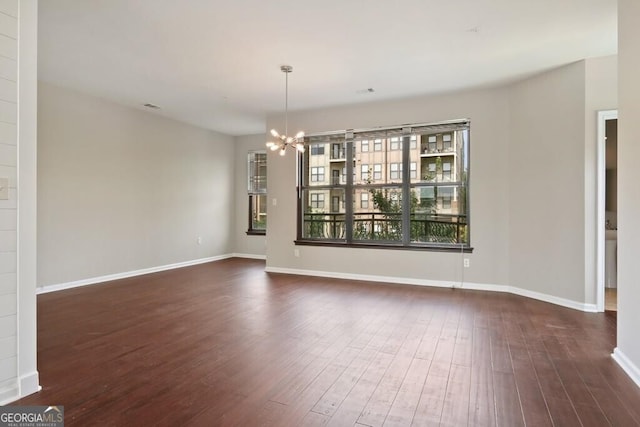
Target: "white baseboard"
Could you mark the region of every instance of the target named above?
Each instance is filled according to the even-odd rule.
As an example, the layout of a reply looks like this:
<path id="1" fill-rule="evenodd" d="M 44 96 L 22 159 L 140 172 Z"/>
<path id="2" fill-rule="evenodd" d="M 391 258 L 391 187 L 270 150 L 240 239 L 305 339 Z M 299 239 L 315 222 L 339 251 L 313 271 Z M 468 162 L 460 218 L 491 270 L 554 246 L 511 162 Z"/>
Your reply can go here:
<path id="1" fill-rule="evenodd" d="M 387 276 L 367 275 L 321 271 L 272 267 L 266 267 L 264 271 L 275 273 L 311 276 L 375 282 L 380 282 L 404 284 L 422 286 L 443 287 L 450 288 L 510 293 L 546 302 L 581 311 L 590 312 L 597 312 L 597 308 L 595 304 L 587 304 L 519 288 L 505 285 L 486 284 L 467 282 L 441 281 Z"/>
<path id="2" fill-rule="evenodd" d="M 41 390 L 39 383 L 39 375 L 37 371 L 23 376 L 18 381 L 12 380 L 5 382 L 0 388 L 0 406 L 7 405 L 22 398 Z"/>
<path id="3" fill-rule="evenodd" d="M 252 254 L 238 253 L 234 253 L 233 252 L 232 257 L 244 258 L 251 259 L 266 260 L 266 255 Z"/>
<path id="4" fill-rule="evenodd" d="M 497 292 L 506 292 L 550 303 L 585 312 L 597 312 L 597 306 L 593 304 L 587 304 L 550 295 L 510 286 L 467 282 L 442 281 L 388 276 L 368 275 L 311 270 L 272 267 L 266 266 L 265 272 L 299 275 L 377 282 L 395 283 L 422 286 L 456 288 Z M 37 294 L 41 294 L 95 284 L 179 268 L 216 261 L 234 257 L 265 260 L 266 255 L 236 253 L 222 255 L 138 270 L 102 276 L 64 283 L 45 286 L 37 289 Z"/>
<path id="5" fill-rule="evenodd" d="M 322 271 L 271 267 L 265 267 L 266 272 L 286 274 L 322 277 L 352 280 L 392 283 L 405 284 L 421 286 L 444 287 L 448 288 L 455 287 L 451 282 L 408 278 L 387 276 L 367 275 L 347 273 L 342 273 Z"/>
<path id="6" fill-rule="evenodd" d="M 617 346 L 613 351 L 612 357 L 618 364 L 627 374 L 635 383 L 640 388 L 640 368 L 633 363 Z"/>
<path id="7" fill-rule="evenodd" d="M 596 304 L 588 304 L 567 299 L 550 295 L 528 290 L 515 287 L 508 287 L 508 292 L 518 295 L 542 301 L 550 303 L 585 312 L 590 312 L 594 313 L 598 312 Z"/>
<path id="8" fill-rule="evenodd" d="M 7 382 L 2 386 L 0 386 L 0 406 L 6 405 L 14 401 L 19 399 L 19 393 L 18 386 L 14 379 Z"/>
<path id="9" fill-rule="evenodd" d="M 225 254 L 217 256 L 204 258 L 188 261 L 154 267 L 114 274 L 96 277 L 70 282 L 44 286 L 37 289 L 37 294 L 41 294 L 68 289 L 111 281 L 153 273 L 200 264 L 231 258 L 233 254 Z"/>
<path id="10" fill-rule="evenodd" d="M 41 387 L 39 383 L 39 374 L 37 370 L 26 375 L 21 376 L 19 380 L 19 390 L 21 398 L 37 392 L 41 390 Z"/>

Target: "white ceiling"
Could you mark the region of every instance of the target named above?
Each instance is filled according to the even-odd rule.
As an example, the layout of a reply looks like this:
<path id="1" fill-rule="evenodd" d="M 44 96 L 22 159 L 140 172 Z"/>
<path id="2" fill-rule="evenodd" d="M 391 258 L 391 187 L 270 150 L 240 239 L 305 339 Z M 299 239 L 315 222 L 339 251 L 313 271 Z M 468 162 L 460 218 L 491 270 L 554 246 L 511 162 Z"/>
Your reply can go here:
<path id="1" fill-rule="evenodd" d="M 295 110 L 413 96 L 509 82 L 537 72 L 585 58 L 617 53 L 617 1 L 611 0 L 257 0 L 46 0 L 39 2 L 39 78 L 141 109 L 144 103 L 158 104 L 162 109 L 155 113 L 232 135 L 264 133 L 266 114 L 283 111 L 285 75 L 280 71 L 280 64 L 291 64 L 295 70 L 289 77 L 289 110 Z"/>

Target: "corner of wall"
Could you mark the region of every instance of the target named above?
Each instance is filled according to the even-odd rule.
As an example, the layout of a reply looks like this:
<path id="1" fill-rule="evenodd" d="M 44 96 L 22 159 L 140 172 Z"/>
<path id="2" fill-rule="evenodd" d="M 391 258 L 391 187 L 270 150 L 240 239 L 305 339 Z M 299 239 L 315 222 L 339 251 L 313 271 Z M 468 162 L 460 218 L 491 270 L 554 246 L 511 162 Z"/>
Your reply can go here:
<path id="1" fill-rule="evenodd" d="M 19 1 L 19 9 L 18 110 L 18 170 L 19 194 L 17 207 L 18 211 L 17 304 L 17 350 L 17 364 L 18 390 L 20 398 L 40 390 L 37 366 L 36 270 L 37 214 L 36 204 L 37 198 L 37 29 L 37 0 Z"/>
<path id="2" fill-rule="evenodd" d="M 510 114 L 509 119 L 509 131 L 510 143 L 508 147 L 509 181 L 508 199 L 509 209 L 509 283 L 513 287 L 568 300 L 586 303 L 584 288 L 585 263 L 584 248 L 584 155 L 575 155 L 584 153 L 585 137 L 585 61 L 579 61 L 540 74 L 511 85 L 509 91 Z M 562 214 L 557 213 L 557 206 L 562 206 Z M 561 189 L 557 182 L 563 182 Z"/>

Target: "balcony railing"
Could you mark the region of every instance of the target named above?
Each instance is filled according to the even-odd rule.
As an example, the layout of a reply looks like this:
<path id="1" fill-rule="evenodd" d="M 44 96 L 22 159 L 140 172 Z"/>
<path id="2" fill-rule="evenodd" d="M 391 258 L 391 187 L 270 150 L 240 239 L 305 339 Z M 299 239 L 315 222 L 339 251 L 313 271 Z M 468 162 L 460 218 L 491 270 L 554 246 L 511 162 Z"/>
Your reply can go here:
<path id="1" fill-rule="evenodd" d="M 411 242 L 455 244 L 466 243 L 467 239 L 466 215 L 429 214 L 423 213 L 410 213 L 410 224 Z M 353 241 L 402 241 L 402 213 L 388 213 L 372 212 L 370 213 L 355 213 L 353 223 Z M 313 239 L 346 240 L 345 213 L 305 213 L 303 219 L 303 238 Z"/>
<path id="2" fill-rule="evenodd" d="M 332 176 L 331 180 L 331 184 L 334 185 L 341 185 L 346 183 L 346 177 L 342 176 L 337 177 L 333 176 Z"/>
<path id="3" fill-rule="evenodd" d="M 453 147 L 449 147 L 435 148 L 431 147 L 423 146 L 421 152 L 421 154 L 455 154 L 455 150 Z"/>
<path id="4" fill-rule="evenodd" d="M 345 160 L 346 158 L 346 153 L 345 149 L 332 149 L 331 152 L 330 160 Z"/>

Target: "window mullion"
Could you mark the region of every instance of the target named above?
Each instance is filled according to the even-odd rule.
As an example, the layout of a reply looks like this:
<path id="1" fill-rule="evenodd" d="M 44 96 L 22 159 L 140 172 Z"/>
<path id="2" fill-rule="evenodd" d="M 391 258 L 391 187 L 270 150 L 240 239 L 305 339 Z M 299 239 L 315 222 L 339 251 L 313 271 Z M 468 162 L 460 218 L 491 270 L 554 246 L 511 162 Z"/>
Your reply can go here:
<path id="1" fill-rule="evenodd" d="M 353 131 L 349 130 L 345 132 L 345 146 L 346 174 L 345 199 L 345 237 L 347 243 L 352 243 L 353 239 L 353 226 L 354 212 L 353 187 L 354 167 L 353 163 L 354 155 L 354 142 L 353 144 L 354 136 Z"/>
<path id="2" fill-rule="evenodd" d="M 297 202 L 298 206 L 297 211 L 296 225 L 297 229 L 297 239 L 303 238 L 304 211 L 303 200 L 303 187 L 305 184 L 304 172 L 305 168 L 305 158 L 302 152 L 298 152 L 296 164 L 297 168 Z"/>
<path id="3" fill-rule="evenodd" d="M 402 232 L 402 241 L 404 246 L 410 245 L 411 239 L 411 199 L 410 176 L 410 150 L 411 128 L 409 127 L 403 128 L 402 145 Z"/>

